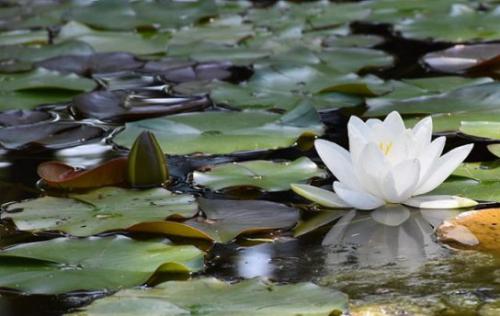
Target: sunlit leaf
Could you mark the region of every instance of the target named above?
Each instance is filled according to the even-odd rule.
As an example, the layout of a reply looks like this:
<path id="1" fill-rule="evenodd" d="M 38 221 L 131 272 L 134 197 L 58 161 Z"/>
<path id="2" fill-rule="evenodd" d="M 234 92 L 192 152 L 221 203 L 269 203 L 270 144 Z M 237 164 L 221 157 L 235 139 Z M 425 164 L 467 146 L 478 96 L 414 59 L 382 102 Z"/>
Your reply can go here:
<path id="1" fill-rule="evenodd" d="M 290 189 L 290 183 L 303 182 L 312 177 L 326 177 L 326 172 L 318 168 L 318 166 L 308 158 L 303 157 L 291 162 L 274 162 L 261 160 L 227 164 L 217 165 L 204 172 L 196 171 L 193 174 L 193 183 L 196 185 L 206 186 L 213 190 L 217 190 L 241 186 L 247 186 L 259 188 L 265 191 L 281 191 Z"/>
<path id="2" fill-rule="evenodd" d="M 187 273 L 191 271 L 198 271 L 202 268 L 203 252 L 192 246 L 176 246 L 164 241 L 135 241 L 125 237 L 116 237 L 75 239 L 67 238 L 58 238 L 46 241 L 26 243 L 8 248 L 0 251 L 0 286 L 22 291 L 27 293 L 48 294 L 57 294 L 72 291 L 82 290 L 113 291 L 138 285 L 145 282 L 158 270 L 163 271 Z"/>
<path id="3" fill-rule="evenodd" d="M 436 195 L 454 195 L 461 196 L 479 201 L 500 202 L 500 181 L 479 181 L 471 179 L 449 179 L 429 194 Z"/>
<path id="4" fill-rule="evenodd" d="M 500 140 L 500 122 L 492 121 L 462 121 L 459 128 L 460 132 L 467 135 L 472 136 L 491 139 L 496 140 Z"/>
<path id="5" fill-rule="evenodd" d="M 40 198 L 11 204 L 2 215 L 2 219 L 11 218 L 20 230 L 39 231 L 61 231 L 77 236 L 88 236 L 108 231 L 125 229 L 140 222 L 160 221 L 170 217 L 192 217 L 198 212 L 197 205 L 193 196 L 175 194 L 162 188 L 158 188 L 146 190 L 133 190 L 114 187 L 105 187 L 82 194 L 70 194 L 68 198 L 46 196 Z"/>

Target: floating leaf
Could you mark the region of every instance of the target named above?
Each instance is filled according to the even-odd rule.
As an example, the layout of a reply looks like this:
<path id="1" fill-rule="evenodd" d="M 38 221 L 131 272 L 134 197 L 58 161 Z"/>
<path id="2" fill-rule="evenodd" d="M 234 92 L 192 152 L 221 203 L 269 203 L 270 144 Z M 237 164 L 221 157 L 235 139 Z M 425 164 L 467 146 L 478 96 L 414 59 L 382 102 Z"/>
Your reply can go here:
<path id="1" fill-rule="evenodd" d="M 148 187 L 160 185 L 169 180 L 169 173 L 165 157 L 153 133 L 144 130 L 136 139 L 128 155 L 127 178 L 129 184 L 133 187 Z"/>
<path id="2" fill-rule="evenodd" d="M 397 111 L 403 114 L 440 113 L 454 113 L 464 111 L 474 112 L 478 111 L 495 110 L 500 109 L 500 84 L 496 82 L 463 87 L 444 93 L 436 95 L 432 95 L 427 97 L 419 97 L 376 104 L 368 102 L 369 109 L 365 115 L 374 116 L 378 116 L 385 115 L 393 111 Z"/>
<path id="3" fill-rule="evenodd" d="M 463 73 L 469 71 L 479 71 L 477 70 L 491 71 L 500 70 L 500 44 L 491 43 L 493 44 L 461 45 L 457 45 L 442 51 L 439 51 L 426 54 L 423 58 L 424 62 L 431 68 L 442 72 L 455 73 Z"/>
<path id="4" fill-rule="evenodd" d="M 56 104 L 68 101 L 75 95 L 75 91 L 65 90 L 59 90 L 57 91 L 45 89 L 14 91 L 1 91 L 0 87 L 0 109 L 31 109 L 38 105 L 51 104 Z"/>
<path id="5" fill-rule="evenodd" d="M 39 68 L 31 72 L 16 74 L 0 75 L 0 82 L 2 82 L 0 89 L 0 91 L 17 91 L 24 90 L 47 89 L 54 89 L 74 91 L 90 91 L 96 87 L 96 83 L 92 80 L 85 78 L 79 77 L 73 74 L 62 74 L 56 71 L 52 71 L 41 68 Z"/>
<path id="6" fill-rule="evenodd" d="M 451 13 L 447 15 L 439 14 L 433 14 L 405 21 L 395 25 L 395 30 L 401 32 L 403 36 L 407 38 L 425 40 L 432 39 L 437 41 L 458 42 L 497 40 L 500 35 L 500 28 L 497 23 L 499 16 L 498 12 L 494 11 L 490 12 L 475 10 L 465 7 L 461 7 L 461 12 Z"/>
<path id="7" fill-rule="evenodd" d="M 495 161 L 491 162 L 484 162 L 466 163 L 462 163 L 453 173 L 453 175 L 458 176 L 465 177 L 473 179 L 480 181 L 500 181 L 500 161 Z"/>
<path id="8" fill-rule="evenodd" d="M 279 285 L 260 279 L 245 280 L 232 284 L 212 278 L 203 278 L 187 281 L 172 281 L 161 284 L 151 289 L 133 289 L 121 291 L 111 296 L 96 301 L 82 311 L 70 314 L 75 316 L 106 315 L 117 314 L 124 315 L 129 313 L 156 316 L 193 315 L 197 314 L 207 316 L 269 316 L 273 315 L 292 316 L 300 315 L 307 316 L 324 316 L 340 314 L 348 310 L 347 296 L 339 291 L 320 287 L 312 283 L 303 283 L 283 285 Z"/>
<path id="9" fill-rule="evenodd" d="M 440 241 L 444 242 L 456 247 L 469 249 L 499 252 L 500 248 L 498 241 L 500 238 L 500 209 L 495 208 L 491 209 L 485 209 L 465 212 L 452 219 L 447 221 L 439 227 L 437 234 Z"/>
<path id="10" fill-rule="evenodd" d="M 475 200 L 495 202 L 500 202 L 500 181 L 478 181 L 471 179 L 453 179 L 453 178 L 446 181 L 429 194 L 432 195 L 455 195 L 464 197 Z"/>
<path id="11" fill-rule="evenodd" d="M 68 41 L 79 41 L 87 43 L 97 52 L 110 52 L 123 51 L 138 55 L 160 53 L 165 51 L 168 35 L 166 34 L 159 34 L 155 35 L 150 38 L 144 38 L 140 33 L 131 32 L 97 31 L 77 22 L 71 21 L 63 26 L 55 40 L 56 43 L 62 43 Z"/>
<path id="12" fill-rule="evenodd" d="M 332 222 L 341 217 L 347 214 L 348 211 L 344 210 L 322 210 L 316 214 L 312 217 L 298 224 L 294 229 L 294 237 L 298 237 L 304 235 L 313 231 Z"/>
<path id="13" fill-rule="evenodd" d="M 246 162 L 217 165 L 205 172 L 195 171 L 193 174 L 193 184 L 206 186 L 213 190 L 242 186 L 247 186 L 259 188 L 265 191 L 282 191 L 290 189 L 290 183 L 303 182 L 312 177 L 326 177 L 326 172 L 318 168 L 316 164 L 306 157 L 303 157 L 291 162 L 276 162 L 259 160 Z"/>
<path id="14" fill-rule="evenodd" d="M 159 118 L 126 123 L 124 131 L 120 133 L 114 138 L 114 142 L 121 146 L 130 147 L 137 136 L 144 131 L 150 131 L 154 133 L 163 151 L 171 155 L 178 155 L 198 153 L 211 154 L 226 154 L 243 151 L 274 149 L 292 146 L 300 136 L 306 134 L 311 135 L 322 135 L 323 127 L 319 120 L 318 115 L 312 107 L 304 105 L 284 115 L 280 115 L 267 112 L 254 111 L 234 112 L 208 112 L 180 114 Z"/>
<path id="15" fill-rule="evenodd" d="M 222 243 L 228 242 L 242 234 L 270 231 L 280 229 L 288 229 L 292 227 L 297 223 L 299 216 L 297 209 L 273 202 L 253 200 L 230 200 L 198 199 L 201 209 L 205 214 L 207 218 L 194 218 L 181 223 L 167 221 L 144 223 L 133 226 L 130 230 L 134 231 L 175 235 L 194 238 L 202 238 L 211 240 Z"/>
<path id="16" fill-rule="evenodd" d="M 32 43 L 43 44 L 47 44 L 49 37 L 48 32 L 45 30 L 29 31 L 31 30 L 13 30 L 15 31 L 0 32 L 0 45 L 4 46 L 5 45 L 9 45 L 28 44 Z"/>
<path id="17" fill-rule="evenodd" d="M 495 121 L 500 122 L 500 108 L 498 109 L 474 112 L 469 111 L 465 112 L 450 113 L 434 114 L 432 115 L 433 123 L 433 133 L 446 132 L 459 132 L 460 126 L 463 121 L 471 122 L 482 121 Z M 423 115 L 404 120 L 407 126 L 415 126 L 415 124 L 423 118 Z"/>
<path id="18" fill-rule="evenodd" d="M 95 73 L 102 73 L 124 71 L 130 71 L 141 67 L 144 63 L 131 54 L 123 52 L 114 52 L 110 53 L 101 53 L 82 55 L 61 55 L 46 59 L 37 63 L 38 66 L 47 69 L 64 73 L 73 73 L 85 76 L 90 76 Z"/>
<path id="19" fill-rule="evenodd" d="M 190 111 L 202 109 L 210 104 L 206 97 L 168 97 L 163 93 L 135 93 L 119 90 L 117 91 L 95 91 L 81 94 L 75 97 L 72 102 L 71 109 L 76 116 L 85 117 L 96 118 L 104 121 L 119 122 L 129 121 Z"/>
<path id="20" fill-rule="evenodd" d="M 459 131 L 464 134 L 471 136 L 491 139 L 496 140 L 500 140 L 500 122 L 486 121 L 462 121 L 459 128 Z"/>
<path id="21" fill-rule="evenodd" d="M 35 62 L 62 55 L 90 55 L 95 51 L 88 44 L 76 41 L 69 41 L 61 44 L 43 45 L 37 45 L 39 46 L 32 45 L 28 46 L 22 45 L 18 45 L 4 46 L 0 52 L 0 60 L 11 59 L 15 59 L 23 61 Z"/>
<path id="22" fill-rule="evenodd" d="M 26 243 L 8 248 L 0 251 L 0 286 L 14 289 L 33 294 L 56 294 L 78 290 L 99 291 L 113 291 L 143 284 L 157 271 L 182 272 L 198 271 L 202 268 L 203 252 L 192 246 L 177 246 L 165 242 L 153 241 L 136 241 L 119 235 L 118 237 L 76 239 L 66 238 L 58 238 L 46 241 Z"/>
<path id="23" fill-rule="evenodd" d="M 71 121 L 58 121 L 56 122 L 42 122 L 34 124 L 14 126 L 10 127 L 0 128 L 0 145 L 7 149 L 15 150 L 40 149 L 57 149 L 70 147 L 78 145 L 103 135 L 103 130 L 97 127 Z"/>
<path id="24" fill-rule="evenodd" d="M 8 111 L 0 112 L 0 126 L 5 127 L 12 126 L 25 125 L 32 124 L 44 121 L 52 120 L 54 117 L 49 113 L 40 111 L 20 110 L 10 110 Z"/>
<path id="25" fill-rule="evenodd" d="M 122 184 L 126 182 L 126 169 L 128 159 L 124 157 L 113 159 L 89 170 L 76 169 L 61 162 L 55 161 L 44 162 L 38 166 L 37 171 L 38 175 L 50 186 L 58 188 L 68 189 L 79 188 L 93 188 L 105 186 Z"/>
<path id="26" fill-rule="evenodd" d="M 162 188 L 158 188 L 146 190 L 132 190 L 115 187 L 104 187 L 85 194 L 70 194 L 68 198 L 63 198 L 46 196 L 36 199 L 15 203 L 8 206 L 2 215 L 2 219 L 11 218 L 20 230 L 39 231 L 61 231 L 77 236 L 88 236 L 108 231 L 124 229 L 141 222 L 160 221 L 170 217 L 192 217 L 198 212 L 197 205 L 192 195 L 180 195 L 174 194 Z"/>
<path id="27" fill-rule="evenodd" d="M 500 144 L 491 144 L 487 146 L 487 149 L 494 155 L 498 157 L 500 157 Z"/>

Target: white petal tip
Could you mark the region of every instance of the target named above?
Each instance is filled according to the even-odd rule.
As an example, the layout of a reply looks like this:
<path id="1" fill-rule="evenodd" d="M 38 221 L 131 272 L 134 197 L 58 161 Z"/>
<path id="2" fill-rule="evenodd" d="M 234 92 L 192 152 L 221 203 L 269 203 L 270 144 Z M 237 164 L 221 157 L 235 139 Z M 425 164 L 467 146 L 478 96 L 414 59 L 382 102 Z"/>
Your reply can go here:
<path id="1" fill-rule="evenodd" d="M 321 188 L 305 184 L 291 184 L 291 189 L 296 193 L 301 196 L 322 206 L 330 208 L 349 208 L 351 207 L 338 197 L 334 192 L 322 189 Z"/>
<path id="2" fill-rule="evenodd" d="M 478 203 L 474 200 L 462 197 L 457 196 L 435 195 L 417 196 L 410 199 L 403 203 L 404 205 L 416 208 L 425 209 L 451 209 L 466 208 L 476 206 Z"/>

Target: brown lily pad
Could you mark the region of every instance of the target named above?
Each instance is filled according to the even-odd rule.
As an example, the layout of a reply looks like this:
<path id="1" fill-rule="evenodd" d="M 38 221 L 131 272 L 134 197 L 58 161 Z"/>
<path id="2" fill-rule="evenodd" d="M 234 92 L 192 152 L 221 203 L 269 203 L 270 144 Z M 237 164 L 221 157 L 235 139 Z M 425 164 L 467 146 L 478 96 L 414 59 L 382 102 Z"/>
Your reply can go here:
<path id="1" fill-rule="evenodd" d="M 49 186 L 64 189 L 74 189 L 93 188 L 114 185 L 118 185 L 126 182 L 128 157 L 120 157 L 106 162 L 91 169 L 77 169 L 61 162 L 55 161 L 45 162 L 39 165 L 37 170 L 38 174 Z"/>
<path id="2" fill-rule="evenodd" d="M 475 210 L 462 213 L 453 219 L 444 222 L 438 229 L 437 233 L 439 240 L 455 248 L 476 250 L 494 252 L 500 253 L 500 208 L 493 208 L 491 209 Z"/>

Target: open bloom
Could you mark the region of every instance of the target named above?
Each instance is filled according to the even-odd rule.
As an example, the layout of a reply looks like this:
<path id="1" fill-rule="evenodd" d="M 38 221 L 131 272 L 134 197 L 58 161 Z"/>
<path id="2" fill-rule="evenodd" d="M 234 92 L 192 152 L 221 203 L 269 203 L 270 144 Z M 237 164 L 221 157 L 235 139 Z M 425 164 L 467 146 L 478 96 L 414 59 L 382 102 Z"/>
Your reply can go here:
<path id="1" fill-rule="evenodd" d="M 308 185 L 292 185 L 294 191 L 327 207 L 351 207 L 368 210 L 377 208 L 385 204 L 398 203 L 421 208 L 453 208 L 473 206 L 476 202 L 468 199 L 452 196 L 421 196 L 439 186 L 471 152 L 473 145 L 470 144 L 456 148 L 441 156 L 446 138 L 440 137 L 432 141 L 432 117 L 424 118 L 411 129 L 406 128 L 402 119 L 398 112 L 391 112 L 383 121 L 374 118 L 364 122 L 359 118 L 352 116 L 348 123 L 349 151 L 334 143 L 324 140 L 316 140 L 315 147 L 321 159 L 338 180 L 333 183 L 335 193 Z"/>

